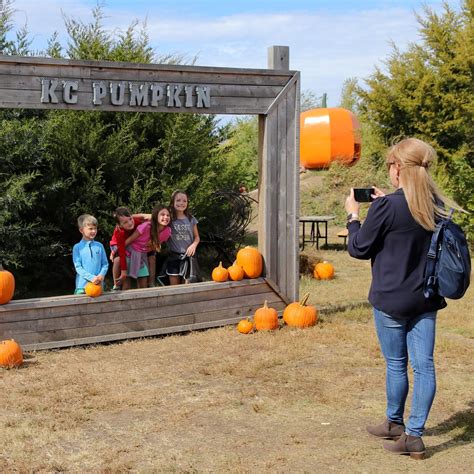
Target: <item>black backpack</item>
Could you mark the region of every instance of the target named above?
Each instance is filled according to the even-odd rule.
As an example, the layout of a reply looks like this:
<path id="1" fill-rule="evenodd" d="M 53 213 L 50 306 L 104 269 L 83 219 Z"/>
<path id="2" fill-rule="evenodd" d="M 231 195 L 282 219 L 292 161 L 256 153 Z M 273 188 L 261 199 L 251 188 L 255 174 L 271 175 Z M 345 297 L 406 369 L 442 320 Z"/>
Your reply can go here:
<path id="1" fill-rule="evenodd" d="M 451 220 L 454 209 L 451 209 L 449 217 L 438 222 L 432 237 L 427 259 L 425 270 L 424 297 L 431 298 L 437 295 L 452 299 L 459 299 L 464 295 L 470 283 L 471 263 L 468 244 L 464 233 L 460 227 Z"/>

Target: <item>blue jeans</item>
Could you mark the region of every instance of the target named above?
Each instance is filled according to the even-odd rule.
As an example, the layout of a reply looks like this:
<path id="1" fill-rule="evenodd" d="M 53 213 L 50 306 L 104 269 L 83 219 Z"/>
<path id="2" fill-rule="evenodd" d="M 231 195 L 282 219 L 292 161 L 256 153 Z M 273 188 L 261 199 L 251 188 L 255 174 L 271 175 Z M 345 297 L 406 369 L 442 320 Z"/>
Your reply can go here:
<path id="1" fill-rule="evenodd" d="M 409 388 L 407 367 L 409 358 L 414 373 L 413 392 L 411 408 L 405 431 L 410 436 L 422 436 L 427 418 L 436 392 L 436 381 L 433 355 L 435 340 L 436 312 L 425 313 L 409 320 L 397 319 L 381 311 L 374 308 L 374 316 L 377 333 L 382 352 L 386 362 L 386 375 L 387 417 L 390 421 L 401 424 L 404 420 L 404 410 Z"/>

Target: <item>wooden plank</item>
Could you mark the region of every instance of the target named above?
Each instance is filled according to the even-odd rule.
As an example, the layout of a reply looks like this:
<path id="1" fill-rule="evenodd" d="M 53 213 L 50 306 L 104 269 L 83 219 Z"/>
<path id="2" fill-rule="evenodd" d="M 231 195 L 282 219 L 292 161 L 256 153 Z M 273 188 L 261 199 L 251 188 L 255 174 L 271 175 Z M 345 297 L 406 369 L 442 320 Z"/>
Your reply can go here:
<path id="1" fill-rule="evenodd" d="M 286 223 L 287 245 L 286 270 L 287 278 L 286 287 L 283 291 L 288 297 L 294 301 L 298 300 L 299 296 L 299 227 L 298 217 L 300 205 L 299 198 L 300 194 L 299 187 L 300 182 L 299 179 L 299 129 L 300 105 L 299 101 L 300 93 L 300 85 L 299 74 L 297 74 L 297 79 L 294 83 L 292 89 L 288 91 L 287 98 L 287 154 L 286 193 L 287 198 Z"/>
<path id="2" fill-rule="evenodd" d="M 265 98 L 276 98 L 282 89 L 281 86 L 262 85 L 208 84 L 198 84 L 211 87 L 212 96 L 217 97 L 242 97 Z M 42 77 L 32 76 L 16 76 L 0 74 L 0 90 L 2 90 L 4 95 L 8 96 L 8 91 L 21 90 L 28 90 L 38 94 L 38 98 L 41 94 L 41 83 Z M 78 83 L 78 91 L 74 93 L 78 95 L 92 94 L 94 80 L 90 80 L 82 78 L 74 78 Z M 165 82 L 161 79 L 153 81 L 138 81 L 135 79 L 132 81 L 126 81 L 126 85 L 131 83 L 150 84 L 160 85 L 165 90 L 169 82 Z M 62 88 L 58 85 L 56 90 L 56 94 L 60 100 L 62 96 Z M 195 85 L 194 81 L 179 82 L 184 85 Z M 185 96 L 184 91 L 179 95 L 184 104 Z M 125 97 L 130 97 L 127 87 Z"/>
<path id="3" fill-rule="evenodd" d="M 41 332 L 46 331 L 82 328 L 82 327 L 110 325 L 120 322 L 132 322 L 160 318 L 167 319 L 183 315 L 216 310 L 223 307 L 236 309 L 246 316 L 255 311 L 255 308 L 261 306 L 266 299 L 270 303 L 276 303 L 281 301 L 281 297 L 267 287 L 267 291 L 263 293 L 227 298 L 217 298 L 205 301 L 190 302 L 184 305 L 178 302 L 165 306 L 155 306 L 145 307 L 139 310 L 132 308 L 123 308 L 118 307 L 107 312 L 87 314 L 77 314 L 51 318 L 40 318 L 27 321 L 18 321 L 6 323 L 0 323 L 0 331 L 5 338 L 14 337 L 18 338 L 20 334 Z"/>
<path id="4" fill-rule="evenodd" d="M 274 164 L 277 172 L 277 185 L 278 193 L 276 198 L 277 214 L 277 229 L 275 235 L 276 239 L 274 252 L 276 256 L 276 261 L 275 282 L 285 293 L 287 289 L 287 261 L 288 251 L 287 228 L 287 202 L 288 198 L 286 190 L 287 180 L 287 105 L 286 100 L 281 100 L 276 111 L 278 115 L 277 162 Z"/>
<path id="5" fill-rule="evenodd" d="M 0 334 L 7 323 L 11 322 L 26 321 L 49 318 L 62 318 L 66 316 L 79 316 L 129 310 L 138 311 L 142 309 L 164 307 L 176 305 L 178 301 L 180 305 L 189 303 L 206 302 L 212 299 L 227 299 L 233 297 L 244 297 L 268 292 L 268 286 L 264 281 L 257 285 L 224 288 L 220 288 L 218 283 L 214 288 L 197 292 L 167 295 L 161 290 L 161 295 L 157 295 L 160 289 L 146 296 L 124 299 L 114 299 L 101 300 L 101 298 L 91 299 L 84 295 L 80 300 L 71 305 L 57 305 L 58 301 L 52 301 L 51 307 L 42 303 L 40 308 L 37 303 L 30 306 L 22 302 L 21 311 L 4 312 L 0 317 Z"/>
<path id="6" fill-rule="evenodd" d="M 115 334 L 122 334 L 142 332 L 152 329 L 191 325 L 197 323 L 208 324 L 216 321 L 228 319 L 230 315 L 232 318 L 242 318 L 242 312 L 237 308 L 228 308 L 226 307 L 212 311 L 194 312 L 187 314 L 179 315 L 172 318 L 161 318 L 132 321 L 99 326 L 94 326 L 66 329 L 60 329 L 31 333 L 27 333 L 17 334 L 15 339 L 22 345 L 28 346 L 36 343 L 40 343 L 71 340 Z M 278 301 L 271 304 L 273 308 L 281 311 L 285 306 L 284 302 Z M 260 304 L 254 307 L 260 307 Z"/>
<path id="7" fill-rule="evenodd" d="M 0 108 L 23 108 L 41 110 L 87 110 L 102 111 L 125 112 L 129 111 L 134 112 L 147 112 L 186 113 L 225 114 L 235 113 L 238 114 L 257 114 L 265 112 L 274 99 L 270 98 L 240 97 L 215 97 L 211 95 L 210 102 L 210 107 L 203 108 L 191 107 L 171 107 L 161 104 L 155 107 L 151 106 L 132 106 L 128 105 L 116 106 L 111 104 L 108 97 L 104 98 L 102 105 L 97 106 L 92 103 L 93 97 L 92 92 L 82 92 L 78 93 L 78 102 L 75 104 L 67 104 L 60 102 L 56 104 L 40 103 L 41 91 L 0 89 Z"/>

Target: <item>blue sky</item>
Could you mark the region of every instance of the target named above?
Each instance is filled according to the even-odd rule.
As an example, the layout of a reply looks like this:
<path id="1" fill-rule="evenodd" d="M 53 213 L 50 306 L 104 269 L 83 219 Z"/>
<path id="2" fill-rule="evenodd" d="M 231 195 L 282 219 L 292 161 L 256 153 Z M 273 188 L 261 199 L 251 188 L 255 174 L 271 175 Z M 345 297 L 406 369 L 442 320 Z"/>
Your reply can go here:
<path id="1" fill-rule="evenodd" d="M 124 30 L 133 20 L 146 21 L 151 43 L 157 54 L 180 54 L 190 58 L 197 57 L 197 65 L 209 66 L 267 68 L 267 47 L 273 45 L 285 45 L 290 47 L 290 68 L 302 72 L 302 90 L 311 90 L 317 95 L 327 92 L 329 107 L 338 105 L 343 81 L 350 77 L 365 78 L 373 72 L 375 65 L 382 67 L 391 50 L 391 41 L 403 50 L 411 42 L 419 41 L 415 11 L 421 13 L 423 3 L 436 11 L 442 11 L 442 1 L 400 0 L 389 1 L 379 0 L 252 0 L 194 0 L 108 0 L 103 3 L 106 16 L 105 27 L 111 30 Z M 86 22 L 90 21 L 92 9 L 98 2 L 90 0 L 60 1 L 16 0 L 13 5 L 16 10 L 15 20 L 17 25 L 26 24 L 34 40 L 33 49 L 44 48 L 55 29 L 63 39 L 65 30 L 62 14 Z M 452 8 L 459 9 L 460 0 L 446 0 Z"/>

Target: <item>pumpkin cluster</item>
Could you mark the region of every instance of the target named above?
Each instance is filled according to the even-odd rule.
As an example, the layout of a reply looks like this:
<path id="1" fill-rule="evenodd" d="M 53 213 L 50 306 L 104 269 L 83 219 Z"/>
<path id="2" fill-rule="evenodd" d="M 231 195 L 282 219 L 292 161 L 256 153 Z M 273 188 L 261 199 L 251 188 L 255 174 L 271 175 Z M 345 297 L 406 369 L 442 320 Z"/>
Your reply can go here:
<path id="1" fill-rule="evenodd" d="M 230 280 L 235 281 L 239 281 L 244 278 L 257 278 L 261 276 L 263 269 L 263 259 L 259 251 L 255 248 L 248 246 L 239 250 L 236 257 L 236 261 L 229 267 L 227 269 L 222 266 L 222 262 L 221 261 L 217 267 L 213 269 L 211 276 L 213 281 L 218 282 L 224 282 Z"/>
<path id="2" fill-rule="evenodd" d="M 318 317 L 318 311 L 313 305 L 306 305 L 310 294 L 306 293 L 301 300 L 289 304 L 285 309 L 283 313 L 283 319 L 286 324 L 291 327 L 304 328 L 313 326 L 317 323 Z M 239 333 L 248 334 L 255 328 L 257 331 L 274 330 L 279 328 L 278 313 L 274 308 L 269 307 L 266 300 L 262 308 L 257 309 L 254 315 L 254 325 L 248 318 L 240 321 L 237 326 Z"/>

